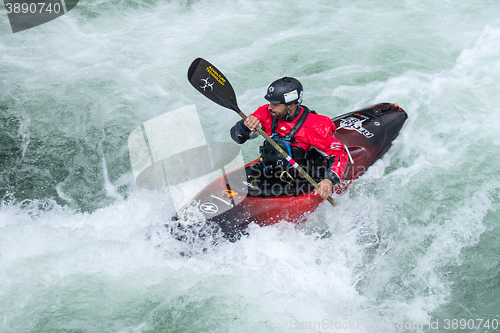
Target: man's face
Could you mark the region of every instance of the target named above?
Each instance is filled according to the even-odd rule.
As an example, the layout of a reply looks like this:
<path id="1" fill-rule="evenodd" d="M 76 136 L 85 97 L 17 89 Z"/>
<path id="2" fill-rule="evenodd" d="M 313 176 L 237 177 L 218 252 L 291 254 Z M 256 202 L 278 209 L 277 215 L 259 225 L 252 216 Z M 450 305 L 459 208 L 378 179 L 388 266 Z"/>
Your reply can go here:
<path id="1" fill-rule="evenodd" d="M 289 108 L 290 107 L 282 103 L 277 104 L 271 103 L 270 103 L 268 108 L 273 118 L 280 119 L 284 117 L 288 114 Z"/>

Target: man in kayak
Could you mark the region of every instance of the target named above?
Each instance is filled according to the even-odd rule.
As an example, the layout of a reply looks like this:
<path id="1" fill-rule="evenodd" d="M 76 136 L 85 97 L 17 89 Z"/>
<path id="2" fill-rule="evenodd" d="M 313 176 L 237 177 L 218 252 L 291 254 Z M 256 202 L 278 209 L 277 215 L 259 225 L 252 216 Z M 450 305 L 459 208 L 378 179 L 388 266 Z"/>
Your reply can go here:
<path id="1" fill-rule="evenodd" d="M 288 77 L 283 77 L 270 85 L 264 98 L 270 103 L 260 107 L 245 120 L 241 120 L 234 125 L 231 130 L 231 136 L 234 141 L 241 144 L 257 136 L 256 129 L 259 125 L 270 136 L 296 161 L 303 167 L 308 158 L 307 154 L 314 150 L 326 159 L 326 167 L 323 173 L 322 180 L 318 183 L 319 187 L 316 192 L 321 198 L 326 199 L 332 192 L 334 185 L 340 182 L 348 161 L 348 156 L 341 142 L 334 137 L 335 127 L 331 119 L 325 116 L 319 115 L 302 105 L 303 88 L 300 82 L 294 78 Z M 261 161 L 265 170 L 289 163 L 272 147 L 265 143 L 261 148 Z"/>

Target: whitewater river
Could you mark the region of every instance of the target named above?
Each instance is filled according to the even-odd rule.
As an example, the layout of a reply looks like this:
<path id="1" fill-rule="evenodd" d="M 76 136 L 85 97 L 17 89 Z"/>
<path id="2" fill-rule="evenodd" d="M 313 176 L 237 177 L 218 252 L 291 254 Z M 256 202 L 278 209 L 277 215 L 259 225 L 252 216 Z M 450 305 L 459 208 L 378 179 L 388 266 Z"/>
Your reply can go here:
<path id="1" fill-rule="evenodd" d="M 5 10 L 0 12 L 0 332 L 500 332 L 500 135 L 500 2 L 496 0 L 311 1 L 191 0 L 81 0 L 72 11 L 48 23 L 13 34 Z M 266 101 L 262 98 L 269 83 L 285 75 L 297 77 L 305 87 L 304 104 L 330 117 L 381 102 L 398 103 L 410 116 L 390 151 L 364 176 L 352 184 L 334 208 L 325 203 L 299 229 L 284 221 L 272 227 L 252 228 L 250 235 L 235 243 L 224 242 L 204 253 L 194 250 L 192 257 L 180 256 L 163 225 L 175 212 L 168 191 L 140 189 L 134 182 L 127 141 L 131 132 L 145 122 L 174 109 L 196 104 L 206 141 L 229 141 L 229 129 L 238 119 L 238 115 L 211 102 L 193 89 L 186 78 L 187 69 L 196 56 L 208 59 L 228 77 L 236 92 L 241 110 L 250 113 Z M 261 138 L 242 147 L 246 162 L 256 157 Z M 173 138 L 183 133 L 168 133 Z"/>

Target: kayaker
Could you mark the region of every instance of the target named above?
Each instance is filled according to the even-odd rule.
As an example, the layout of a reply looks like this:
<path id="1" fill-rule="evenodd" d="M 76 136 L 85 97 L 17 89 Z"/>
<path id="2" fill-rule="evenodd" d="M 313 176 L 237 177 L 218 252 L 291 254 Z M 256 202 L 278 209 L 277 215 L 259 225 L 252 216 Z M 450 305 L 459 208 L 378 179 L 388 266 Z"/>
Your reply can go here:
<path id="1" fill-rule="evenodd" d="M 319 115 L 302 105 L 303 89 L 302 85 L 297 79 L 290 77 L 284 77 L 273 82 L 268 88 L 265 98 L 269 103 L 260 107 L 243 121 L 243 119 L 236 123 L 231 129 L 231 137 L 237 143 L 242 144 L 248 140 L 257 137 L 256 128 L 260 125 L 264 131 L 276 141 L 284 150 L 288 149 L 293 159 L 303 166 L 307 159 L 306 153 L 314 149 L 326 158 L 327 167 L 323 175 L 323 179 L 318 183 L 319 187 L 316 192 L 321 198 L 326 199 L 332 192 L 334 185 L 340 182 L 348 161 L 348 156 L 341 142 L 334 137 L 335 127 L 331 119 L 325 116 Z M 267 169 L 267 164 L 282 165 L 288 162 L 268 144 L 261 147 L 261 160 Z"/>

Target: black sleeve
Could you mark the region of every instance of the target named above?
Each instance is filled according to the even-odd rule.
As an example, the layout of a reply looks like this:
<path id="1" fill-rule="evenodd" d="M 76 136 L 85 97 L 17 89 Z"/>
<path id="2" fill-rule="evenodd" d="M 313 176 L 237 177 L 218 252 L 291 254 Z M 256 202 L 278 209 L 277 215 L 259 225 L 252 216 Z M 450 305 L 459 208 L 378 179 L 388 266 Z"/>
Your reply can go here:
<path id="1" fill-rule="evenodd" d="M 335 161 L 335 156 L 331 156 L 327 159 L 328 161 L 328 166 L 326 171 L 325 172 L 325 179 L 329 179 L 332 183 L 334 186 L 340 182 L 340 179 L 338 175 L 332 170 L 332 166 L 334 165 Z"/>
<path id="2" fill-rule="evenodd" d="M 241 144 L 242 144 L 247 141 L 250 137 L 250 133 L 253 133 L 244 125 L 244 121 L 243 119 L 239 121 L 231 128 L 230 132 L 231 136 L 231 137 L 236 143 Z"/>

